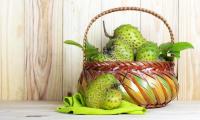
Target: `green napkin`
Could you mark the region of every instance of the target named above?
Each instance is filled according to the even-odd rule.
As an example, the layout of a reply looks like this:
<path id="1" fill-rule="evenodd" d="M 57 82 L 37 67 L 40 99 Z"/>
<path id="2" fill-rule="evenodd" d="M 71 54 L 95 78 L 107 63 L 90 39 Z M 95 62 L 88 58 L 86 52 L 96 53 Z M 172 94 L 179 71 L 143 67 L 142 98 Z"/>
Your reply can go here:
<path id="1" fill-rule="evenodd" d="M 57 108 L 57 111 L 63 113 L 70 113 L 77 114 L 94 115 L 103 115 L 120 114 L 144 114 L 146 111 L 146 109 L 142 107 L 138 106 L 134 104 L 123 100 L 121 104 L 118 108 L 110 110 L 99 109 L 95 108 L 86 107 L 84 102 L 83 98 L 80 93 L 77 93 L 71 97 L 65 97 L 64 100 L 64 105 Z"/>

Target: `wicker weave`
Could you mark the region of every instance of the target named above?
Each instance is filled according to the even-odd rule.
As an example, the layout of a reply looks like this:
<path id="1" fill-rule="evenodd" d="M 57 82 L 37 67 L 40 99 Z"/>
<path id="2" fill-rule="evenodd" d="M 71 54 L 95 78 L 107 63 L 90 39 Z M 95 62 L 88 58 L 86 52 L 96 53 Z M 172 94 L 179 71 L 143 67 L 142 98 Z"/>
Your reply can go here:
<path id="1" fill-rule="evenodd" d="M 161 107 L 164 106 L 172 100 L 177 96 L 179 87 L 178 82 L 174 73 L 174 63 L 172 62 L 130 62 L 115 61 L 97 62 L 87 62 L 84 55 L 84 63 L 83 70 L 80 77 L 79 81 L 78 86 L 79 91 L 84 92 L 91 81 L 95 79 L 99 75 L 107 73 L 111 73 L 118 79 L 120 84 L 120 88 L 127 100 L 129 100 L 132 102 L 144 107 L 149 108 Z M 161 16 L 153 11 L 142 8 L 134 7 L 118 7 L 120 8 L 115 8 L 104 11 L 93 18 L 90 22 L 85 32 L 84 37 L 84 46 L 87 39 L 87 35 L 90 28 L 95 21 L 99 18 L 107 14 L 118 11 L 123 11 L 132 10 L 145 12 L 150 14 L 162 20 L 168 29 L 171 37 L 171 42 L 174 42 L 174 38 L 173 33 L 169 25 L 165 19 Z"/>

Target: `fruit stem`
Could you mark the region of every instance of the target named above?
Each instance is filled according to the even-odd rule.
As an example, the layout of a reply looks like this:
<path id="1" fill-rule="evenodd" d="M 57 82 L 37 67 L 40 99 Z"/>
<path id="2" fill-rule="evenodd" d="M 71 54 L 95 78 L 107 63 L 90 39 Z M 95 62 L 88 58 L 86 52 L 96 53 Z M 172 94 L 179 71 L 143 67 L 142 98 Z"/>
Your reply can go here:
<path id="1" fill-rule="evenodd" d="M 105 36 L 109 38 L 113 38 L 114 36 L 109 35 L 106 29 L 105 25 L 105 21 L 103 21 L 103 27 Z"/>

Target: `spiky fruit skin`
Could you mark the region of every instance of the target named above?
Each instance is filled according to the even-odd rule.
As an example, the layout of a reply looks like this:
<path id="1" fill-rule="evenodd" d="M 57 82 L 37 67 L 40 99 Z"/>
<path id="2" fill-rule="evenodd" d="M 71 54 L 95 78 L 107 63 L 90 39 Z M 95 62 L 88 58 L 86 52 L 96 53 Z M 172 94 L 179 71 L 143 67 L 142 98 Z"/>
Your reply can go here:
<path id="1" fill-rule="evenodd" d="M 114 41 L 111 46 L 109 49 L 109 47 L 105 49 L 104 48 L 104 53 L 109 54 L 112 58 L 113 60 L 122 61 L 133 61 L 134 59 L 134 53 L 133 48 L 128 45 L 124 40 L 119 38 L 116 38 L 112 41 Z"/>
<path id="2" fill-rule="evenodd" d="M 114 43 L 114 44 L 113 48 L 114 47 L 112 52 L 111 53 L 111 57 L 112 55 L 115 59 L 123 61 L 133 61 L 134 57 L 133 49 L 127 44 L 125 44 L 123 40 L 118 39 L 118 41 L 117 39 Z"/>
<path id="3" fill-rule="evenodd" d="M 101 108 L 109 110 L 112 109 L 119 107 L 119 105 L 120 105 L 122 100 L 122 96 L 120 91 L 115 89 L 108 89 L 105 96 L 104 97 L 101 107 Z"/>
<path id="4" fill-rule="evenodd" d="M 97 54 L 96 56 L 92 57 L 92 61 L 97 61 L 102 62 L 107 61 L 111 61 L 113 59 L 111 57 L 105 54 L 101 53 Z"/>
<path id="5" fill-rule="evenodd" d="M 99 76 L 94 80 L 92 81 L 91 82 L 87 88 L 86 92 L 85 93 L 85 102 L 88 107 L 99 108 L 101 107 L 101 104 L 103 100 L 103 98 L 105 95 L 105 91 L 108 89 L 112 88 L 113 86 L 114 85 L 118 83 L 117 79 L 111 74 L 103 74 Z"/>
<path id="6" fill-rule="evenodd" d="M 146 42 L 146 41 L 143 37 L 139 30 L 135 27 L 129 24 L 125 24 L 120 26 L 114 30 L 114 37 L 116 38 L 120 38 L 126 40 L 127 44 L 131 46 L 131 47 L 136 49 L 138 48 Z"/>
<path id="7" fill-rule="evenodd" d="M 156 43 L 149 41 L 147 42 L 140 47 L 137 51 L 136 56 L 136 61 L 154 61 L 158 60 L 159 56 L 159 48 Z"/>

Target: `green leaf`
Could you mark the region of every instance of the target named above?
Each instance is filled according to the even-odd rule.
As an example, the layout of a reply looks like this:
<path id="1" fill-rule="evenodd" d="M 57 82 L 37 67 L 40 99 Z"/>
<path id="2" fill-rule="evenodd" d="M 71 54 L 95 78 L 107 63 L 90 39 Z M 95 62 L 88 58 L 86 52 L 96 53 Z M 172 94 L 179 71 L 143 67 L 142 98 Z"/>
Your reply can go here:
<path id="1" fill-rule="evenodd" d="M 186 49 L 193 48 L 193 45 L 191 43 L 187 42 L 180 42 L 172 44 L 171 49 L 170 47 L 170 51 L 181 51 Z"/>
<path id="2" fill-rule="evenodd" d="M 89 52 L 90 53 L 98 53 L 98 48 L 97 48 L 93 45 L 86 41 L 85 47 L 85 51 Z"/>
<path id="3" fill-rule="evenodd" d="M 98 47 L 97 49 L 94 45 L 90 44 L 87 40 L 85 46 L 85 54 L 87 59 L 89 60 L 93 59 L 91 58 L 95 56 L 98 54 L 99 54 Z"/>
<path id="4" fill-rule="evenodd" d="M 84 49 L 83 46 L 78 43 L 73 41 L 74 40 L 67 40 L 63 42 L 66 44 L 74 45 L 82 49 Z"/>
<path id="5" fill-rule="evenodd" d="M 84 52 L 87 60 L 92 60 L 92 58 L 98 54 L 99 54 L 98 48 L 97 48 L 93 45 L 91 44 L 87 41 L 86 40 L 85 47 L 85 48 L 81 45 L 79 43 L 75 42 L 72 40 L 67 40 L 65 41 L 64 42 L 64 43 L 76 46 L 82 49 Z"/>
<path id="6" fill-rule="evenodd" d="M 162 54 L 167 54 L 167 53 L 172 46 L 173 43 L 169 42 L 168 43 L 164 43 L 159 46 L 159 48 Z"/>
<path id="7" fill-rule="evenodd" d="M 183 42 L 173 43 L 167 42 L 169 43 L 164 43 L 159 46 L 160 50 L 160 58 L 163 59 L 168 60 L 166 61 L 171 61 L 175 58 L 173 57 L 180 58 L 180 53 L 181 51 L 186 49 L 193 48 L 193 45 L 192 44 L 188 42 Z M 168 56 L 169 53 L 171 56 Z"/>

